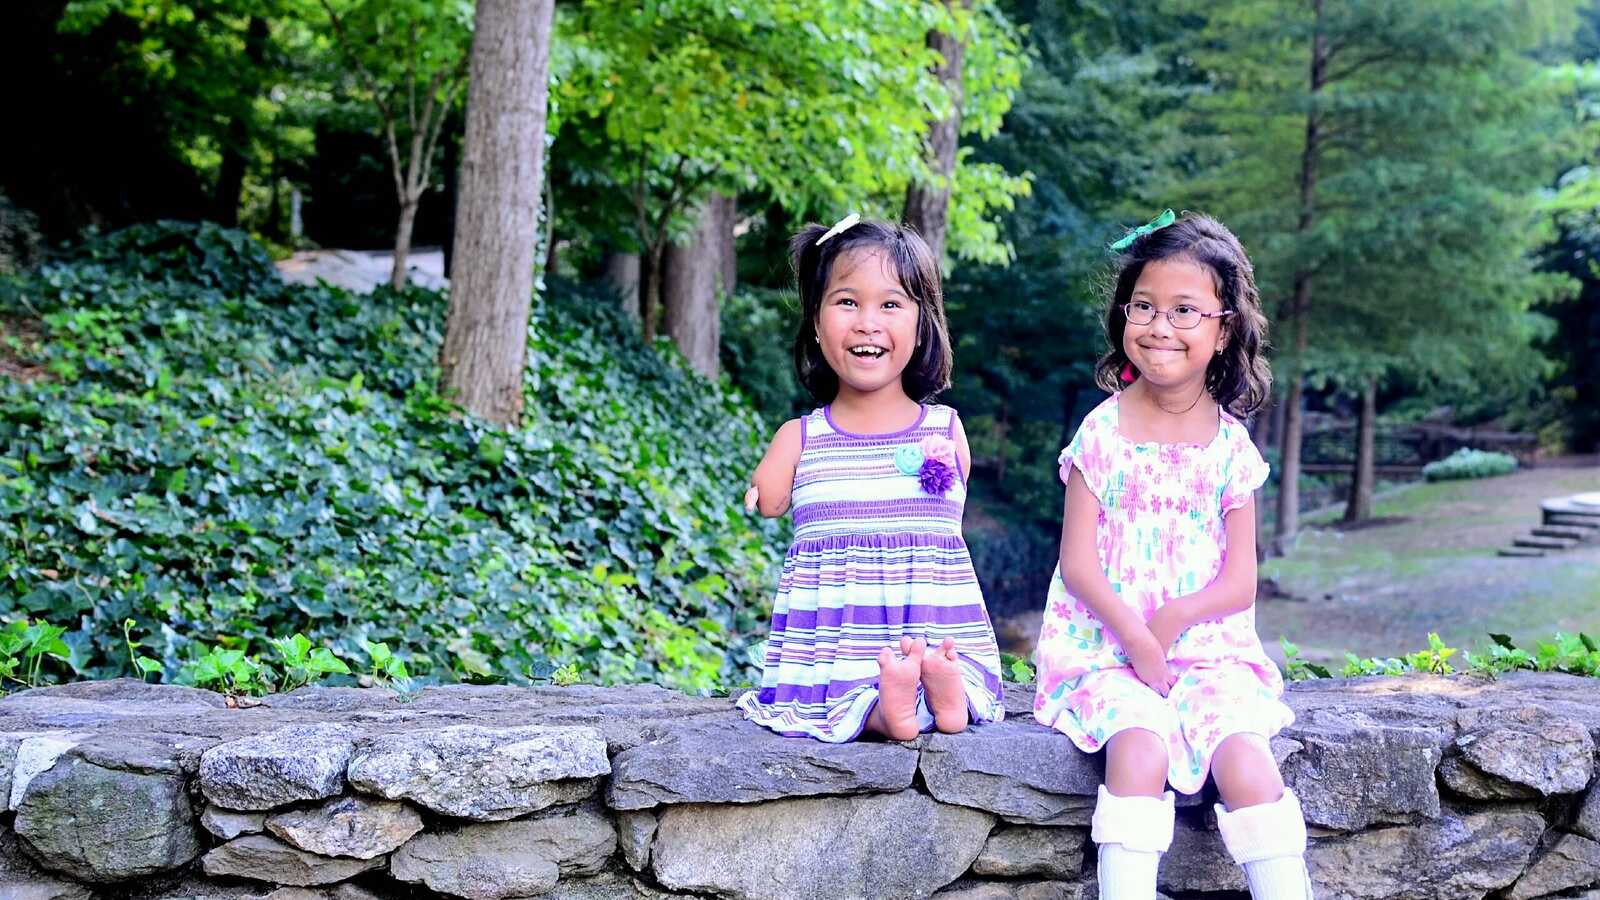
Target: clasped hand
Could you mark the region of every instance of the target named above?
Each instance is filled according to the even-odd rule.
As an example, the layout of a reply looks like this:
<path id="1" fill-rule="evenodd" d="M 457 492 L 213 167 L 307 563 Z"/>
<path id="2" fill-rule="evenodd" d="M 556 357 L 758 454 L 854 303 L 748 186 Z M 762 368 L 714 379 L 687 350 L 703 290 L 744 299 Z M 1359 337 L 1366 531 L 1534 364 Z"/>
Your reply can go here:
<path id="1" fill-rule="evenodd" d="M 1172 605 L 1168 604 L 1157 610 L 1145 624 L 1145 631 L 1127 645 L 1126 649 L 1131 663 L 1139 678 L 1163 697 L 1167 696 L 1176 679 L 1167 665 L 1166 656 L 1171 647 L 1183 630 L 1184 624 Z"/>

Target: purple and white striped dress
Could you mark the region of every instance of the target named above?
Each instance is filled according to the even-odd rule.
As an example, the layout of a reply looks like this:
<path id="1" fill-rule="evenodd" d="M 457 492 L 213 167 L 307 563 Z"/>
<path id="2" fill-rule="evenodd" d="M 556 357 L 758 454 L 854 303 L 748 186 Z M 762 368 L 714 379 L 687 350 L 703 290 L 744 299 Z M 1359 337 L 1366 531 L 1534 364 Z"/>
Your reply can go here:
<path id="1" fill-rule="evenodd" d="M 743 694 L 737 702 L 746 717 L 779 733 L 841 743 L 858 737 L 878 698 L 878 651 L 888 645 L 898 651 L 901 635 L 925 639 L 931 649 L 952 637 L 960 654 L 970 716 L 975 723 L 1003 718 L 999 652 L 961 529 L 966 483 L 960 474 L 942 497 L 924 493 L 917 478 L 898 469 L 894 455 L 904 446 L 918 447 L 927 436 L 952 437 L 957 418 L 953 408 L 925 404 L 918 422 L 903 431 L 874 435 L 853 434 L 835 426 L 826 407 L 802 418 L 802 447 L 791 496 L 796 538 L 786 557 L 775 603 L 760 689 Z M 917 716 L 924 732 L 934 724 L 919 685 Z"/>

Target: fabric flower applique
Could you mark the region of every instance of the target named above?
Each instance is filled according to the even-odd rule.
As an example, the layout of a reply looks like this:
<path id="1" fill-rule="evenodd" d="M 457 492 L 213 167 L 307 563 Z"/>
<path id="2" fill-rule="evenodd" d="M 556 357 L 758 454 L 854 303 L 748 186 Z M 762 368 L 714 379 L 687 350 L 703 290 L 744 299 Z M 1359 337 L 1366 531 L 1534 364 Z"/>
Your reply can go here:
<path id="1" fill-rule="evenodd" d="M 918 470 L 919 485 L 924 492 L 936 496 L 943 496 L 955 482 L 956 460 L 955 447 L 952 441 L 946 438 L 935 436 L 929 436 L 922 441 L 918 453 L 924 458 Z"/>
<path id="2" fill-rule="evenodd" d="M 894 461 L 897 470 L 904 474 L 918 478 L 919 485 L 926 494 L 942 497 L 955 482 L 955 451 L 953 442 L 943 437 L 931 436 L 922 441 L 920 445 L 903 445 L 895 452 Z"/>

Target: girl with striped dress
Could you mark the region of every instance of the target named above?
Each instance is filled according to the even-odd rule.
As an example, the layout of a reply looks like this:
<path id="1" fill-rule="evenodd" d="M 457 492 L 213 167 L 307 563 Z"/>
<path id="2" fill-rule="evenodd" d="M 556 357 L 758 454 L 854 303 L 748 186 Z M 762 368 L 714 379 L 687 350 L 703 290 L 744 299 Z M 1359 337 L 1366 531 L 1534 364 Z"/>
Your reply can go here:
<path id="1" fill-rule="evenodd" d="M 745 717 L 781 734 L 844 743 L 866 732 L 905 741 L 924 731 L 959 732 L 974 722 L 997 721 L 1004 716 L 999 653 L 960 527 L 971 455 L 955 410 L 926 400 L 949 385 L 951 356 L 937 263 L 925 242 L 910 228 L 850 216 L 830 229 L 809 225 L 790 246 L 803 310 L 793 352 L 797 375 L 822 408 L 782 425 L 753 477 L 745 505 L 770 517 L 793 511 L 795 527 L 775 602 L 760 688 L 738 698 Z"/>

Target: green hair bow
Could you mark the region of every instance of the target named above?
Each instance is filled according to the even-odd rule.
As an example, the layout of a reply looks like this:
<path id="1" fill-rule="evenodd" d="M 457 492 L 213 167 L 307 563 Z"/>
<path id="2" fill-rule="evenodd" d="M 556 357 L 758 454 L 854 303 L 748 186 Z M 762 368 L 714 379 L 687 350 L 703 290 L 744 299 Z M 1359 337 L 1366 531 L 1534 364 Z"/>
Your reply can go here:
<path id="1" fill-rule="evenodd" d="M 1146 224 L 1130 230 L 1124 237 L 1109 245 L 1109 249 L 1113 252 L 1122 252 L 1130 248 L 1137 239 L 1172 224 L 1176 220 L 1173 210 L 1169 208 Z"/>

